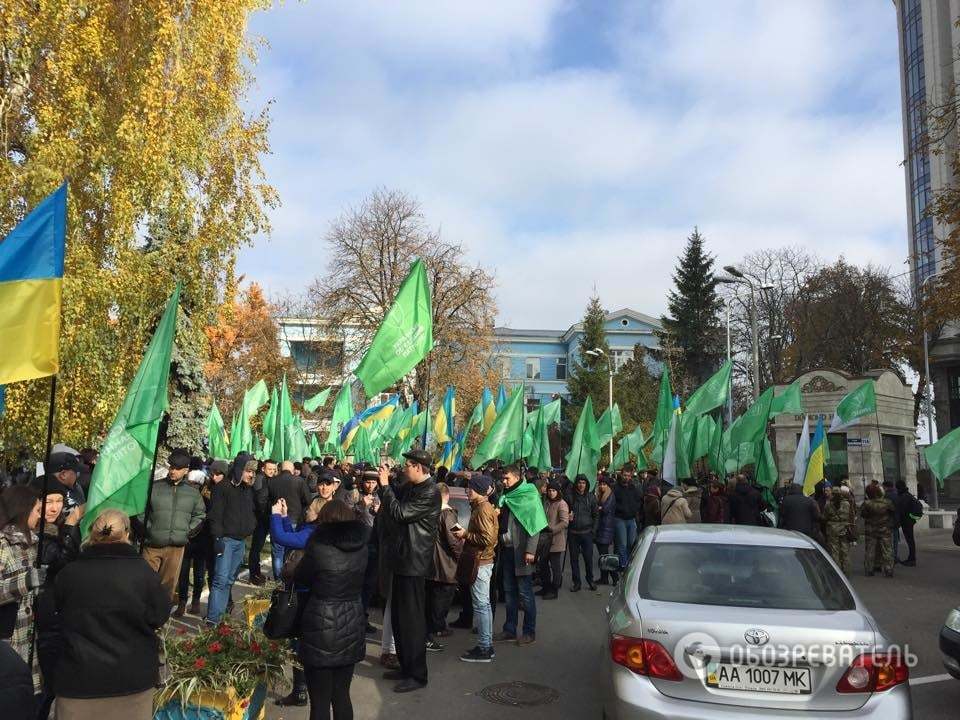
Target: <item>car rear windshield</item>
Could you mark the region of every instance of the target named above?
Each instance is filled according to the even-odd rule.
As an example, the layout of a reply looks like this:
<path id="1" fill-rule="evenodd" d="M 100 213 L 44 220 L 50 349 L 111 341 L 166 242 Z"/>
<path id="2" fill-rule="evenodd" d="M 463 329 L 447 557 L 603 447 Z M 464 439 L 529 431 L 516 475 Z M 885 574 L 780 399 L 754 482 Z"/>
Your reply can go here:
<path id="1" fill-rule="evenodd" d="M 836 611 L 854 609 L 854 600 L 845 582 L 817 550 L 809 548 L 767 547 L 762 546 L 695 543 L 654 543 L 646 557 L 639 581 L 640 597 L 660 601 L 682 603 L 775 609 L 820 610 Z"/>

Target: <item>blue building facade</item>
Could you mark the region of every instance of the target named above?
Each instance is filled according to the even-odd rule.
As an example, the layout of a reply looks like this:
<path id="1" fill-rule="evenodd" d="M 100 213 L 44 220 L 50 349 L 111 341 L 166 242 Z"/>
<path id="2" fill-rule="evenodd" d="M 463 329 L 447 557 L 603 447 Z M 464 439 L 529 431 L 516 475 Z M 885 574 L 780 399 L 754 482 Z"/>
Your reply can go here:
<path id="1" fill-rule="evenodd" d="M 581 348 L 582 323 L 577 323 L 564 330 L 519 329 L 500 327 L 494 329 L 493 366 L 498 370 L 504 384 L 509 387 L 523 383 L 529 408 L 547 402 L 557 396 L 568 398 L 567 378 L 573 363 L 580 360 L 581 353 L 591 348 Z M 662 328 L 658 319 L 627 308 L 607 313 L 605 320 L 606 340 L 609 346 L 615 372 L 634 355 L 634 346 L 638 344 L 651 348 L 658 347 L 656 332 Z"/>

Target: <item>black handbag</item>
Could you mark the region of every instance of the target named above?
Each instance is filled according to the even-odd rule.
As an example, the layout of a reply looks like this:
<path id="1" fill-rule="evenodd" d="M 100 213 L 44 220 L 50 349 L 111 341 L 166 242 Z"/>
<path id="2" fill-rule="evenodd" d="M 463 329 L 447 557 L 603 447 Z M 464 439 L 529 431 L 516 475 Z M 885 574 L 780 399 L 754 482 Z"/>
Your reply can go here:
<path id="1" fill-rule="evenodd" d="M 0 605 L 0 639 L 7 640 L 11 638 L 16 625 L 16 621 L 19 610 L 19 601 L 16 600 L 11 602 Z"/>
<path id="2" fill-rule="evenodd" d="M 271 603 L 263 627 L 263 631 L 266 637 L 276 640 L 296 637 L 299 633 L 300 620 L 303 609 L 299 595 L 291 586 L 280 586 L 272 592 Z"/>

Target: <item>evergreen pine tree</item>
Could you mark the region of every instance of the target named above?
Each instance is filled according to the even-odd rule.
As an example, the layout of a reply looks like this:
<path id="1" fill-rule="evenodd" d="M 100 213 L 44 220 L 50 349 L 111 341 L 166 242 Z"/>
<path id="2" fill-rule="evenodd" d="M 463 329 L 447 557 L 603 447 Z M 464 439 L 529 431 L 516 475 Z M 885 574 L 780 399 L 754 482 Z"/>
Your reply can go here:
<path id="1" fill-rule="evenodd" d="M 171 361 L 169 400 L 169 419 L 165 447 L 169 449 L 183 448 L 195 455 L 203 455 L 203 439 L 206 433 L 205 423 L 209 408 L 210 395 L 203 367 L 206 351 L 193 329 L 189 316 L 181 309 L 178 315 L 177 331 Z"/>
<path id="2" fill-rule="evenodd" d="M 661 318 L 663 330 L 658 333 L 661 347 L 660 359 L 667 361 L 671 368 L 674 388 L 686 398 L 718 369 L 724 356 L 723 338 L 719 318 L 722 304 L 716 292 L 716 281 L 713 271 L 714 258 L 705 252 L 704 238 L 695 227 L 687 242 L 673 278 L 675 289 L 670 292 L 668 303 L 669 314 Z M 671 357 L 664 357 L 668 348 Z"/>
<path id="3" fill-rule="evenodd" d="M 646 433 L 652 425 L 655 418 L 658 398 L 659 380 L 653 374 L 648 365 L 647 348 L 639 344 L 634 347 L 633 357 L 623 363 L 614 378 L 614 400 L 620 408 L 624 432 L 632 432 L 637 424 L 643 424 Z"/>
<path id="4" fill-rule="evenodd" d="M 568 402 L 564 404 L 567 425 L 571 433 L 579 418 L 581 410 L 588 396 L 592 398 L 593 406 L 598 415 L 608 406 L 608 362 L 610 350 L 606 340 L 604 327 L 606 313 L 597 296 L 593 296 L 588 303 L 582 323 L 583 327 L 576 359 L 572 361 L 567 383 L 570 396 Z M 586 351 L 595 348 L 603 349 L 604 354 L 598 357 L 587 355 Z"/>

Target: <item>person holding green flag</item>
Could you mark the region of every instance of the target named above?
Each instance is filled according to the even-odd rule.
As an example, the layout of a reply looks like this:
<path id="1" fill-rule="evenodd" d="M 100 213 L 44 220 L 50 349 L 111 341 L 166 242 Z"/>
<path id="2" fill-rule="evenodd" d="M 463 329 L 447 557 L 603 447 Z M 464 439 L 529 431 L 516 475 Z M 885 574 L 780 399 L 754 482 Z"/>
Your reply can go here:
<path id="1" fill-rule="evenodd" d="M 500 513 L 499 522 L 499 541 L 506 609 L 506 616 L 502 631 L 493 638 L 497 642 L 514 641 L 520 646 L 532 644 L 536 639 L 536 605 L 532 582 L 539 534 L 548 524 L 539 493 L 534 485 L 522 481 L 520 469 L 515 465 L 508 465 L 504 471 L 504 490 L 499 500 Z M 524 610 L 522 634 L 518 636 L 519 605 L 522 600 Z"/>

